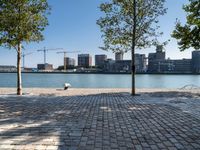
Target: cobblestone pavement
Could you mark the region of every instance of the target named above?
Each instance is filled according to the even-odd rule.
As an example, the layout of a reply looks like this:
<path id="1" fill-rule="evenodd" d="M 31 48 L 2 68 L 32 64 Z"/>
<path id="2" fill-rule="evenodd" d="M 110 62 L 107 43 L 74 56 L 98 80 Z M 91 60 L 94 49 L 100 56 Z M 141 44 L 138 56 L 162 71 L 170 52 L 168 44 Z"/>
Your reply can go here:
<path id="1" fill-rule="evenodd" d="M 33 150 L 33 149 L 42 150 L 74 150 L 78 149 L 83 150 L 119 150 L 150 149 L 154 150 L 159 149 L 167 149 L 171 150 L 176 149 L 200 149 L 200 120 L 187 113 L 181 111 L 181 110 L 171 106 L 159 104 L 142 104 L 140 97 L 132 97 L 127 93 L 118 93 L 113 94 L 102 94 L 78 96 L 58 97 L 49 96 L 31 97 L 0 97 L 0 150 L 20 149 Z"/>

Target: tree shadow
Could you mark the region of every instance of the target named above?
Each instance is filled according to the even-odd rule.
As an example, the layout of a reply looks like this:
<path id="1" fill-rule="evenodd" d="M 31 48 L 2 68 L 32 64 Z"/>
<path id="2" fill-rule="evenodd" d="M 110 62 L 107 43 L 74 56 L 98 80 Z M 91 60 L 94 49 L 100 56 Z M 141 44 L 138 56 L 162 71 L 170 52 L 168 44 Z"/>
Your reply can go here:
<path id="1" fill-rule="evenodd" d="M 179 97 L 192 98 L 200 98 L 200 93 L 195 93 L 191 91 L 192 92 L 184 91 L 164 91 L 162 92 L 143 92 L 140 94 L 147 95 L 153 97 L 160 97 L 175 98 Z"/>
<path id="2" fill-rule="evenodd" d="M 159 123 L 160 121 L 164 123 L 167 121 L 172 125 L 170 126 L 179 125 L 181 130 L 181 122 L 173 120 L 176 118 L 185 119 L 188 124 L 188 119 L 192 119 L 191 123 L 194 125 L 200 123 L 199 121 L 187 114 L 181 115 L 176 113 L 177 109 L 163 105 L 158 106 L 151 104 L 140 104 L 136 98 L 127 93 L 102 93 L 100 94 L 94 94 L 63 97 L 49 96 L 21 97 L 14 97 L 0 98 L 0 136 L 1 138 L 0 145 L 8 143 L 14 146 L 22 145 L 25 146 L 31 145 L 36 147 L 39 146 L 52 146 L 56 149 L 68 149 L 66 148 L 82 149 L 86 148 L 93 149 L 98 147 L 103 148 L 114 148 L 124 146 L 128 148 L 127 144 L 129 144 L 130 148 L 134 148 L 133 137 L 137 137 L 138 132 L 144 137 L 148 135 L 148 131 L 153 131 L 157 127 L 153 124 L 156 122 Z M 194 134 L 192 129 L 187 129 L 188 135 L 195 143 L 200 134 L 200 130 L 198 126 L 194 130 L 198 131 Z M 140 128 L 142 123 L 146 128 Z M 163 129 L 168 127 L 163 124 Z M 153 142 L 153 139 L 149 138 L 149 141 Z M 165 120 L 168 114 L 169 119 Z M 126 141 L 127 138 L 133 141 Z M 159 114 L 156 118 L 156 116 L 159 111 Z M 166 135 L 164 133 L 160 136 Z"/>

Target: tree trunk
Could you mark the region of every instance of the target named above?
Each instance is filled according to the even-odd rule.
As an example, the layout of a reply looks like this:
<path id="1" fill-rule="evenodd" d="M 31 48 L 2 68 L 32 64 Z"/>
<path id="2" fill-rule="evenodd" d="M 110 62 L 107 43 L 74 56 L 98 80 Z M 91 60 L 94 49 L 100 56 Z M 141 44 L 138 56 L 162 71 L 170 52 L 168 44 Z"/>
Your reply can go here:
<path id="1" fill-rule="evenodd" d="M 132 86 L 131 93 L 134 97 L 136 95 L 135 82 L 135 47 L 136 43 L 135 39 L 136 35 L 136 0 L 133 0 L 133 11 L 134 9 L 133 14 L 134 12 L 133 17 L 133 29 L 132 44 L 132 49 L 131 53 L 132 59 Z"/>
<path id="2" fill-rule="evenodd" d="M 22 84 L 21 69 L 21 46 L 22 48 L 21 44 L 21 42 L 18 46 L 17 57 L 17 95 L 22 95 Z"/>

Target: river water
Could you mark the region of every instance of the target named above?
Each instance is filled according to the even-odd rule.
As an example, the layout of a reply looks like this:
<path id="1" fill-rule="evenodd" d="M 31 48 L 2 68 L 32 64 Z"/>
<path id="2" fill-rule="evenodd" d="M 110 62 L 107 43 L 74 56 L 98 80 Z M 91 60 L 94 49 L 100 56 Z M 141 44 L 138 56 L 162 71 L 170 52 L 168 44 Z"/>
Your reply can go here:
<path id="1" fill-rule="evenodd" d="M 23 83 L 23 87 L 32 88 L 30 87 L 51 88 L 58 88 L 63 87 L 64 82 L 65 83 L 69 83 L 71 84 L 73 88 L 130 88 L 131 86 L 131 75 L 115 74 L 60 74 L 50 74 L 28 73 L 26 74 L 22 74 Z M 139 88 L 180 88 L 186 85 L 192 84 L 193 85 L 200 86 L 200 75 L 150 75 L 146 74 L 144 75 L 136 75 L 136 87 Z M 0 73 L 0 87 L 16 87 L 16 74 L 14 73 Z"/>

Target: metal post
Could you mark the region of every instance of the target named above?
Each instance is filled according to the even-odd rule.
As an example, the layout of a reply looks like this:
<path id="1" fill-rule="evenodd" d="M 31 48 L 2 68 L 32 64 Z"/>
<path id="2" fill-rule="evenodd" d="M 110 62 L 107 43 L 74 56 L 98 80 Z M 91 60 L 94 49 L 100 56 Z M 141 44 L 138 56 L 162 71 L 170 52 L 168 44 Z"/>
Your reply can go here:
<path id="1" fill-rule="evenodd" d="M 44 46 L 44 64 L 46 64 L 46 48 Z"/>
<path id="2" fill-rule="evenodd" d="M 131 54 L 132 58 L 132 89 L 131 93 L 134 97 L 136 95 L 135 84 L 135 53 L 136 39 L 135 41 L 136 35 L 136 0 L 133 0 L 133 28 L 132 43 L 132 50 Z"/>

